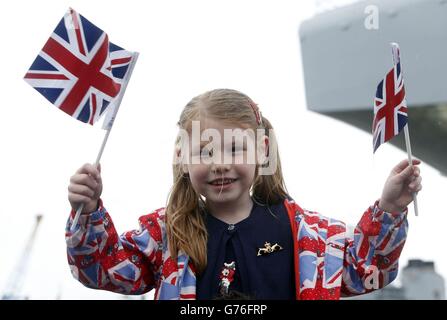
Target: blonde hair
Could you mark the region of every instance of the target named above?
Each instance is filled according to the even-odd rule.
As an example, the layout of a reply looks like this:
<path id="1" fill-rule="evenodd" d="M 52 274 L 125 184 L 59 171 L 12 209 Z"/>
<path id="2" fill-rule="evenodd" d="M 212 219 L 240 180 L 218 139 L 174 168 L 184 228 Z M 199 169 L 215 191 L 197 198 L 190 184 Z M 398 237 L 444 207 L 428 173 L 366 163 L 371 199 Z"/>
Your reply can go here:
<path id="1" fill-rule="evenodd" d="M 203 272 L 207 264 L 207 241 L 208 237 L 203 209 L 205 204 L 201 196 L 193 188 L 188 175 L 184 174 L 181 162 L 173 164 L 173 177 L 174 183 L 169 196 L 166 208 L 166 229 L 169 249 L 173 258 L 176 259 L 179 251 L 186 253 L 190 258 L 198 273 Z M 210 118 L 216 120 L 220 120 L 252 129 L 264 129 L 265 135 L 269 137 L 270 145 L 276 142 L 271 124 L 265 117 L 261 116 L 261 121 L 257 120 L 253 101 L 246 95 L 238 91 L 229 89 L 216 89 L 202 94 L 194 98 L 186 105 L 181 114 L 178 123 L 179 128 L 191 132 L 191 124 L 193 120 L 198 120 L 202 118 Z M 258 165 L 251 191 L 253 200 L 260 204 L 270 205 L 279 203 L 288 196 L 283 178 L 279 156 L 278 149 L 274 148 L 276 155 L 276 169 L 272 175 L 258 175 Z M 180 139 L 179 135 L 176 140 L 176 150 L 178 150 Z"/>

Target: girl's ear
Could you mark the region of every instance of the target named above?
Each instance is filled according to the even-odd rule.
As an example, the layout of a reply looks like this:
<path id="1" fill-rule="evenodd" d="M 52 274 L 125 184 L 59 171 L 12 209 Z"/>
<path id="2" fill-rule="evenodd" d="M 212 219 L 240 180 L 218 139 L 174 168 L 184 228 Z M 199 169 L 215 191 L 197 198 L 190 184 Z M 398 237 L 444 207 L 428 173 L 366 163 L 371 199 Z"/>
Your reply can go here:
<path id="1" fill-rule="evenodd" d="M 184 162 L 182 158 L 181 149 L 180 147 L 176 147 L 175 149 L 175 153 L 176 159 L 178 162 L 176 163 L 180 163 L 182 167 L 182 170 L 184 174 L 189 174 L 188 168 L 186 164 Z"/>
<path id="2" fill-rule="evenodd" d="M 259 164 L 263 164 L 267 163 L 269 154 L 269 137 L 265 135 L 263 135 L 261 139 L 260 139 L 258 151 L 258 162 Z"/>

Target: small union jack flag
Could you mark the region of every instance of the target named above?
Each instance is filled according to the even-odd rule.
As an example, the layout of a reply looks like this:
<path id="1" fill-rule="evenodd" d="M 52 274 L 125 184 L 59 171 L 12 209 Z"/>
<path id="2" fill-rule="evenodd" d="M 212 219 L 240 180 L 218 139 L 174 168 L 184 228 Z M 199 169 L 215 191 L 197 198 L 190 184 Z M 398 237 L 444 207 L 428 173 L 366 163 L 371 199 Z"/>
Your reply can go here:
<path id="1" fill-rule="evenodd" d="M 47 99 L 56 106 L 71 116 L 83 122 L 91 124 L 95 123 L 118 95 L 126 79 L 126 75 L 134 54 L 108 41 L 108 35 L 74 10 L 70 8 L 61 20 L 26 74 L 24 79 Z"/>
<path id="2" fill-rule="evenodd" d="M 380 145 L 397 135 L 404 128 L 408 121 L 407 106 L 405 96 L 405 91 L 400 61 L 398 57 L 397 60 L 392 70 L 390 70 L 384 79 L 378 85 L 374 102 L 374 118 L 372 127 L 373 137 L 373 147 L 375 152 Z"/>

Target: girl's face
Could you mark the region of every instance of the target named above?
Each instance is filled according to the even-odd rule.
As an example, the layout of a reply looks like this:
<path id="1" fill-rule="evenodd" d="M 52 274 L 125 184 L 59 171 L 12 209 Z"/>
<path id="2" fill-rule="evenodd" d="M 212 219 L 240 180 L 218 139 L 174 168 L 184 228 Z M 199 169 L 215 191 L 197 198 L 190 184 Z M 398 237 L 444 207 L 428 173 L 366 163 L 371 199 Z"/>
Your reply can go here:
<path id="1" fill-rule="evenodd" d="M 196 125 L 200 124 L 200 135 L 202 139 L 197 135 L 195 142 L 194 137 L 194 129 L 191 135 L 190 150 L 190 157 L 188 163 L 183 169 L 189 173 L 190 180 L 195 191 L 204 196 L 207 202 L 218 203 L 226 203 L 240 200 L 244 198 L 248 199 L 249 195 L 249 190 L 254 180 L 256 168 L 256 139 L 252 136 L 245 136 L 241 139 L 241 134 L 237 135 L 237 129 L 241 132 L 244 128 L 236 127 L 217 120 L 207 119 L 204 121 L 197 121 Z"/>

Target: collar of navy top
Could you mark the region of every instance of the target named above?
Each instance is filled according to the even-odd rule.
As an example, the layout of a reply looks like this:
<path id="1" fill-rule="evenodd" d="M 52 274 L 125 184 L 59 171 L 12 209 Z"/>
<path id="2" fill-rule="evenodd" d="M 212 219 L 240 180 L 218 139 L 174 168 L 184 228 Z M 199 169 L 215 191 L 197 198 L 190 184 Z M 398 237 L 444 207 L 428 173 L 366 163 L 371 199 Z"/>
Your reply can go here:
<path id="1" fill-rule="evenodd" d="M 257 206 L 256 202 L 253 202 L 253 205 L 251 210 L 249 216 L 238 222 L 234 224 L 229 224 L 212 215 L 212 214 L 207 211 L 206 213 L 207 219 L 207 223 L 213 228 L 221 229 L 225 229 L 229 231 L 232 231 L 247 224 L 252 220 L 254 212 L 257 207 Z"/>

